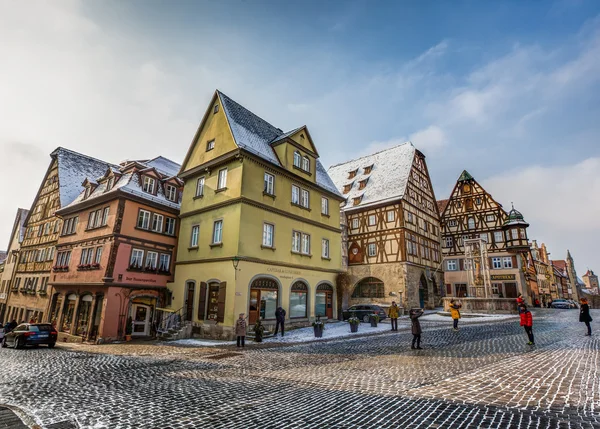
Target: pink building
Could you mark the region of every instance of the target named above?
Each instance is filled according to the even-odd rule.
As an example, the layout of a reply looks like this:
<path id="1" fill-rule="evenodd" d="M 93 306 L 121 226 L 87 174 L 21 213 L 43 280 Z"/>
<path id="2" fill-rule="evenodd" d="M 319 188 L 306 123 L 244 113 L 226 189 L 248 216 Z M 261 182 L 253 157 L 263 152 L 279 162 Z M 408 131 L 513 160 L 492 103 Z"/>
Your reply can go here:
<path id="1" fill-rule="evenodd" d="M 155 309 L 168 304 L 167 283 L 172 281 L 179 224 L 178 219 L 183 182 L 176 177 L 180 165 L 162 157 L 145 161 L 130 161 L 109 168 L 101 178 L 88 178 L 83 182 L 84 191 L 70 204 L 56 212 L 62 219 L 62 230 L 57 246 L 50 286 L 52 295 L 49 310 L 49 320 L 56 324 L 60 341 L 86 341 L 107 342 L 122 338 L 128 334 L 139 337 L 152 336 L 152 322 Z"/>

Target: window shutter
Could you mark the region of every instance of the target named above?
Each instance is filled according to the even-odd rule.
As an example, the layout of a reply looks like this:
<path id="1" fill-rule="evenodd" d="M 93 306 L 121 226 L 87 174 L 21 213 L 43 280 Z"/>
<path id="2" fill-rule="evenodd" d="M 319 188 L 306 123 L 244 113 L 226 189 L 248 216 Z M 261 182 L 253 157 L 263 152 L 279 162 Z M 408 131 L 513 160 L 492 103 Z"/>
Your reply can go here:
<path id="1" fill-rule="evenodd" d="M 493 266 L 493 262 L 491 257 L 488 257 L 488 261 L 489 267 L 491 269 L 495 268 Z"/>
<path id="2" fill-rule="evenodd" d="M 515 255 L 514 255 L 510 257 L 512 258 L 512 264 L 513 268 L 518 268 L 517 261 L 517 259 Z"/>
<path id="3" fill-rule="evenodd" d="M 452 296 L 452 285 L 450 284 L 446 284 L 446 290 L 447 296 Z"/>
<path id="4" fill-rule="evenodd" d="M 460 259 L 459 262 L 460 268 L 459 268 L 462 272 L 465 268 L 464 267 L 464 259 Z"/>
<path id="5" fill-rule="evenodd" d="M 207 283 L 201 281 L 200 285 L 199 298 L 198 315 L 198 319 L 201 321 L 205 320 L 206 302 L 206 297 Z"/>
<path id="6" fill-rule="evenodd" d="M 224 322 L 225 309 L 226 293 L 226 282 L 222 282 L 219 286 L 218 306 L 217 317 L 217 322 Z"/>

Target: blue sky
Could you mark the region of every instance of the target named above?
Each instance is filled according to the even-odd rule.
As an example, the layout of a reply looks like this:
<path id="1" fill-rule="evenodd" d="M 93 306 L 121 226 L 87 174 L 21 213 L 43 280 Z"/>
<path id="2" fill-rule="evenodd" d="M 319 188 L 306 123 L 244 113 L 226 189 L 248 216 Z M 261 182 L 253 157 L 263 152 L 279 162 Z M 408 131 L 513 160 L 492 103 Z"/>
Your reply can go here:
<path id="1" fill-rule="evenodd" d="M 596 246 L 600 239 L 600 3 L 596 1 L 525 2 L 521 1 L 405 2 L 284 1 L 92 2 L 38 2 L 33 9 L 23 2 L 0 2 L 0 91 L 0 112 L 6 125 L 0 128 L 0 143 L 4 154 L 0 176 L 4 184 L 24 169 L 32 170 L 31 177 L 17 189 L 2 189 L 1 223 L 0 243 L 6 243 L 15 206 L 29 207 L 45 170 L 49 152 L 59 144 L 109 161 L 164 155 L 181 162 L 215 87 L 283 130 L 307 124 L 326 166 L 410 140 L 426 154 L 437 198 L 446 198 L 460 172 L 465 168 L 507 207 L 513 200 L 531 224 L 530 236 L 546 243 L 554 258 L 563 259 L 569 247 L 582 274 L 588 266 L 600 270 L 600 257 Z"/>

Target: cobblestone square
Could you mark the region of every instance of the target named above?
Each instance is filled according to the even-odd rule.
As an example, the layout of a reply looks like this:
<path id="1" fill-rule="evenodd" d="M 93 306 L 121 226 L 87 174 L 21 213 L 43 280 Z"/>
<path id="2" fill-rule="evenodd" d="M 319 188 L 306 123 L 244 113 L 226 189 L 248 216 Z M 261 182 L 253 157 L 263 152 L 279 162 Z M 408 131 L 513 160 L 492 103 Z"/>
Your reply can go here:
<path id="1" fill-rule="evenodd" d="M 517 319 L 465 324 L 457 333 L 451 329 L 451 321 L 423 321 L 423 351 L 410 350 L 411 336 L 407 320 L 401 318 L 400 331 L 353 338 L 295 344 L 249 344 L 243 352 L 230 345 L 223 347 L 195 347 L 173 346 L 166 343 L 135 343 L 103 346 L 61 345 L 52 350 L 43 347 L 23 350 L 4 349 L 0 350 L 0 404 L 18 408 L 42 427 L 117 428 L 361 428 L 600 428 L 600 338 L 596 332 L 592 337 L 584 336 L 583 324 L 577 322 L 578 311 L 538 310 L 534 314 L 535 347 L 526 345 L 527 338 Z M 592 317 L 600 319 L 600 312 L 593 310 Z M 361 331 L 369 331 L 364 323 Z"/>

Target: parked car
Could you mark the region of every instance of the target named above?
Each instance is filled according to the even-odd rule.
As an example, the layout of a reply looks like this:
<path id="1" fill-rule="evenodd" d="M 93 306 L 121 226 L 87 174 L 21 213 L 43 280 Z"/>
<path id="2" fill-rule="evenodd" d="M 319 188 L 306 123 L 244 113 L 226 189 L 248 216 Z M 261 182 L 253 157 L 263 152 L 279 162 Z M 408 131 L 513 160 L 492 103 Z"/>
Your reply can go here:
<path id="1" fill-rule="evenodd" d="M 31 345 L 36 346 L 41 344 L 45 344 L 50 348 L 55 346 L 57 339 L 57 332 L 51 324 L 43 323 L 25 323 L 19 325 L 13 330 L 5 335 L 2 344 L 3 347 L 13 346 L 16 349 Z"/>
<path id="2" fill-rule="evenodd" d="M 570 302 L 571 308 L 579 308 L 579 304 L 573 300 L 568 300 L 569 304 Z"/>
<path id="3" fill-rule="evenodd" d="M 566 309 L 568 309 L 573 308 L 570 302 L 564 299 L 554 299 L 551 304 L 551 308 Z"/>
<path id="4" fill-rule="evenodd" d="M 355 305 L 342 312 L 343 320 L 347 320 L 351 317 L 353 312 L 360 320 L 366 323 L 370 322 L 369 321 L 370 315 L 375 314 L 379 316 L 380 321 L 384 320 L 387 316 L 387 315 L 383 308 L 377 305 L 372 305 L 363 304 L 359 305 Z"/>
<path id="5" fill-rule="evenodd" d="M 0 324 L 0 342 L 2 342 L 5 335 L 4 325 L 1 322 Z"/>

